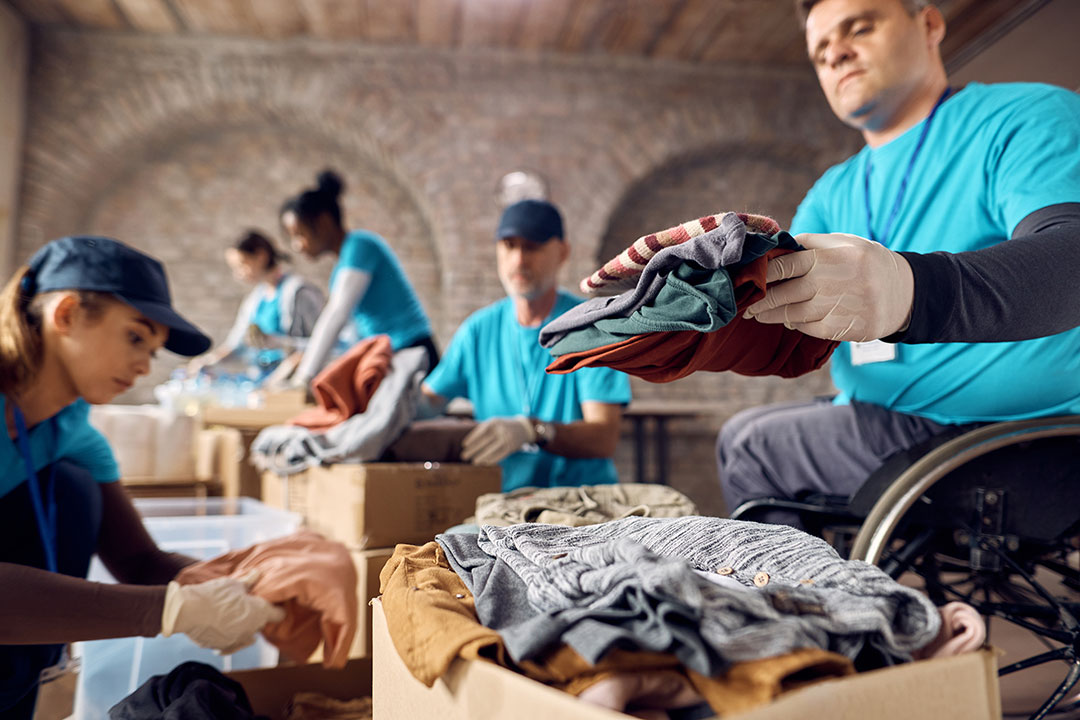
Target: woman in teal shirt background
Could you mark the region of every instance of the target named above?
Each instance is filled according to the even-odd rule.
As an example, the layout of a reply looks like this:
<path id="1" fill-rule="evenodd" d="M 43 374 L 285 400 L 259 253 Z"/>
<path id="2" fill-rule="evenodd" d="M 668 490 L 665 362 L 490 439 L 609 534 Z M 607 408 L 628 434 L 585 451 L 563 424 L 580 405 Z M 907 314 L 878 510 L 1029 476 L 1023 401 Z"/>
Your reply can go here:
<path id="1" fill-rule="evenodd" d="M 368 230 L 345 231 L 339 199 L 345 187 L 341 178 L 328 169 L 318 175 L 316 187 L 303 191 L 283 204 L 280 215 L 282 225 L 290 237 L 293 249 L 314 259 L 328 252 L 339 256 L 331 276 L 329 299 L 318 320 L 303 357 L 293 377 L 293 384 L 306 384 L 323 366 L 342 328 L 351 320 L 360 339 L 377 334 L 389 335 L 394 351 L 416 346 L 426 347 L 430 368 L 438 363 L 438 352 L 432 339 L 430 322 L 398 259 L 383 238 Z"/>
<path id="2" fill-rule="evenodd" d="M 288 255 L 282 252 L 266 237 L 257 231 L 250 230 L 225 251 L 225 258 L 237 280 L 253 287 L 240 306 L 234 324 L 224 342 L 212 351 L 194 359 L 187 366 L 188 374 L 239 358 L 249 349 L 252 361 L 265 374 L 291 351 L 305 347 L 324 304 L 324 295 L 318 287 L 297 274 L 285 271 L 281 263 L 288 260 Z"/>

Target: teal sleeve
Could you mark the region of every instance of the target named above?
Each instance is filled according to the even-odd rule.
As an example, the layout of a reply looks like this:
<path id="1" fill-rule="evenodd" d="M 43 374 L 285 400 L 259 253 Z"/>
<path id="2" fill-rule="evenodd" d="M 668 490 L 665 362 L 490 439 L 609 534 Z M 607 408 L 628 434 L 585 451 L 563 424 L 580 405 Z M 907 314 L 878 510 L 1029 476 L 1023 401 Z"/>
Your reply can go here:
<path id="1" fill-rule="evenodd" d="M 472 337 L 471 327 L 467 320 L 454 335 L 436 367 L 427 377 L 424 382 L 434 393 L 448 400 L 459 397 L 469 398 L 469 384 L 467 374 L 469 362 L 468 353 L 476 353 L 476 345 Z"/>
<path id="2" fill-rule="evenodd" d="M 105 437 L 89 423 L 89 406 L 80 400 L 84 408 L 77 408 L 68 422 L 62 423 L 59 428 L 59 457 L 66 459 L 86 469 L 96 481 L 101 483 L 117 481 L 120 477 L 120 471 L 111 447 Z"/>
<path id="3" fill-rule="evenodd" d="M 371 235 L 362 231 L 352 231 L 347 235 L 340 252 L 336 268 L 346 268 L 358 270 L 370 273 L 374 273 L 378 268 L 381 255 L 380 249 L 372 239 Z"/>
<path id="4" fill-rule="evenodd" d="M 991 211 L 1007 236 L 1011 236 L 1019 223 L 1032 212 L 1054 205 L 1080 202 L 1080 95 L 1060 88 L 1041 86 L 1024 98 L 1009 106 L 1010 117 L 998 130 L 987 158 L 986 171 L 990 188 Z"/>
<path id="5" fill-rule="evenodd" d="M 587 368 L 575 370 L 572 376 L 578 385 L 580 395 L 582 402 L 596 402 L 625 405 L 631 401 L 631 391 L 629 378 L 626 374 L 610 368 Z"/>
<path id="6" fill-rule="evenodd" d="M 791 223 L 790 231 L 792 235 L 803 233 L 827 233 L 832 231 L 827 224 L 822 204 L 819 198 L 823 191 L 821 180 L 811 188 L 800 204 Z"/>

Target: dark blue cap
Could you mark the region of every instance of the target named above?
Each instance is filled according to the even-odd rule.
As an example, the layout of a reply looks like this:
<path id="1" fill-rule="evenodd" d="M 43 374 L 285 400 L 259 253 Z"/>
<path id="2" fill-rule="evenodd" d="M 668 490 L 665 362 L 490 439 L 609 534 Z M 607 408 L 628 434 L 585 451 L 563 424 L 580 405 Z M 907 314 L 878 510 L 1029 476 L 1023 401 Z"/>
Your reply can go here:
<path id="1" fill-rule="evenodd" d="M 78 236 L 58 239 L 42 247 L 29 261 L 30 272 L 24 282 L 24 289 L 34 294 L 62 290 L 80 290 L 110 293 L 138 310 L 148 318 L 164 325 L 170 329 L 165 348 L 182 356 L 195 356 L 209 350 L 211 339 L 182 317 L 172 308 L 167 279 L 162 264 L 157 260 L 115 240 L 103 237 Z"/>
<path id="2" fill-rule="evenodd" d="M 499 240 L 510 237 L 521 237 L 535 243 L 544 243 L 553 238 L 563 239 L 563 223 L 559 211 L 550 203 L 542 200 L 526 199 L 508 206 L 503 212 L 496 234 L 496 239 Z"/>

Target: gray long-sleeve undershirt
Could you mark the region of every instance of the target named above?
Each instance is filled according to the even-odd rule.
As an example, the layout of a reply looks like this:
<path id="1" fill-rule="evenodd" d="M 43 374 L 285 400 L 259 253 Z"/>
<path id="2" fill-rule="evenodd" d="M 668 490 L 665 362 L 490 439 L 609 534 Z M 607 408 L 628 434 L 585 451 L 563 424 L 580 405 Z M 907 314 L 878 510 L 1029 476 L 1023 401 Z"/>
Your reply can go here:
<path id="1" fill-rule="evenodd" d="M 901 252 L 911 266 L 915 283 L 911 320 L 907 330 L 885 338 L 889 342 L 911 343 L 1019 341 L 1056 334 L 1080 325 L 1080 203 L 1065 203 L 1044 208 L 1030 214 L 1017 225 L 1010 240 L 981 250 L 958 253 L 937 252 L 928 254 Z"/>

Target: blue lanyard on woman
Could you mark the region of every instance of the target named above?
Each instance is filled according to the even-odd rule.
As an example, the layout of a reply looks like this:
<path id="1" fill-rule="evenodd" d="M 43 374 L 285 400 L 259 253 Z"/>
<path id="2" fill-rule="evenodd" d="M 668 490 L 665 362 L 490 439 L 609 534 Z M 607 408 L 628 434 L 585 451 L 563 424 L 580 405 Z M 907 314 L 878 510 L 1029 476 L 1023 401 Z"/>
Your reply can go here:
<path id="1" fill-rule="evenodd" d="M 898 193 L 883 230 L 880 241 L 874 232 L 870 194 L 870 183 L 872 167 L 872 159 L 868 159 L 864 175 L 865 196 L 864 196 L 866 216 L 870 239 L 881 244 L 885 244 L 901 206 L 916 161 L 925 142 L 929 130 L 937 110 L 952 91 L 952 87 L 947 87 L 935 104 L 927 118 L 901 182 Z"/>
<path id="2" fill-rule="evenodd" d="M 36 473 L 34 471 L 28 433 L 23 413 L 16 405 L 12 404 L 19 448 L 26 468 L 28 487 L 39 530 L 45 557 L 46 567 L 50 572 L 58 572 L 55 543 L 57 535 L 55 491 L 55 463 L 52 467 L 48 484 L 48 503 L 47 510 L 43 503 Z"/>

